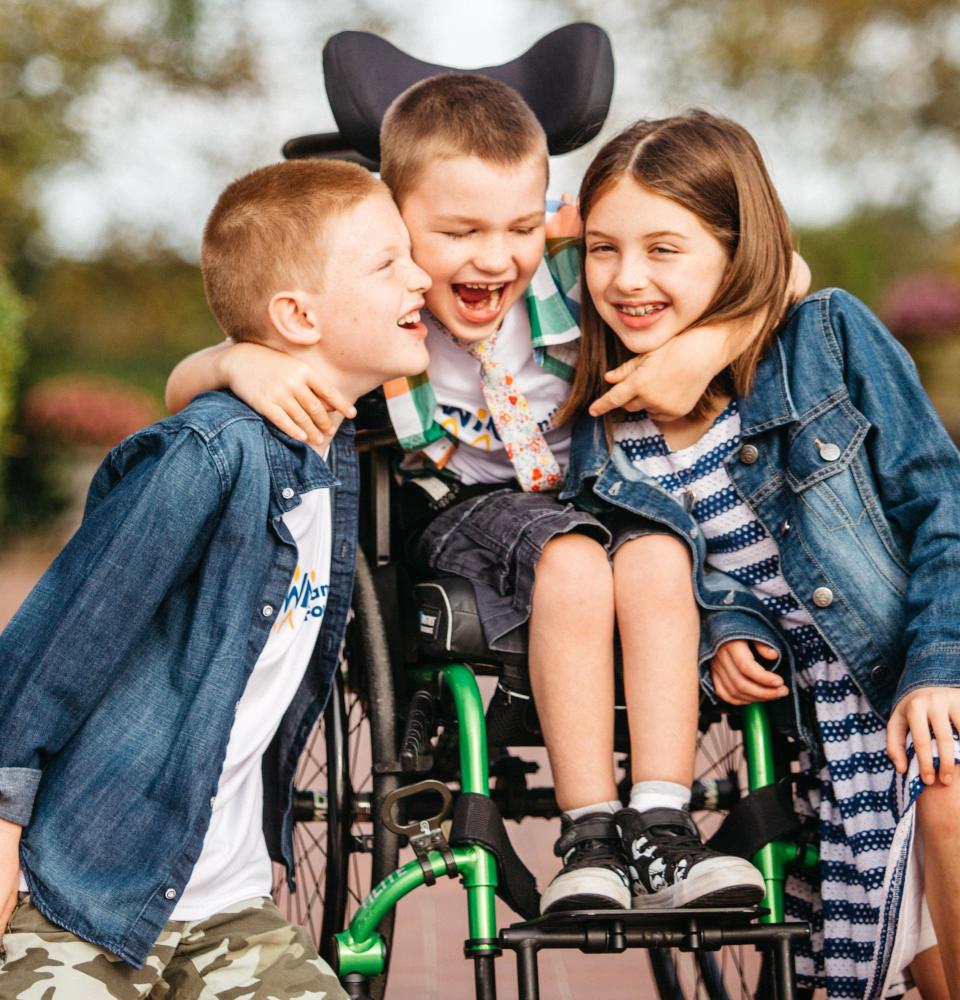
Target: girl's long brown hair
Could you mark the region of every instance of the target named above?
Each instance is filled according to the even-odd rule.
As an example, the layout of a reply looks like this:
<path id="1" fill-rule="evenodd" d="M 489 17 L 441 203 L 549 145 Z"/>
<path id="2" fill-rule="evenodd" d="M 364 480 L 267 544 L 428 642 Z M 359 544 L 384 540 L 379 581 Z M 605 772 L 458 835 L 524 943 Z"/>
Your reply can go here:
<path id="1" fill-rule="evenodd" d="M 713 300 L 696 325 L 763 316 L 760 330 L 730 367 L 725 381 L 738 396 L 749 392 L 759 361 L 771 342 L 784 310 L 791 271 L 792 253 L 789 224 L 755 141 L 742 126 L 699 109 L 672 118 L 638 121 L 610 140 L 598 153 L 583 178 L 579 196 L 584 228 L 595 202 L 624 176 L 691 211 L 727 250 L 730 262 Z M 604 380 L 604 373 L 619 366 L 632 356 L 601 318 L 586 289 L 584 244 L 581 240 L 582 332 L 580 354 L 569 398 L 555 418 L 558 424 L 574 416 L 610 387 Z"/>

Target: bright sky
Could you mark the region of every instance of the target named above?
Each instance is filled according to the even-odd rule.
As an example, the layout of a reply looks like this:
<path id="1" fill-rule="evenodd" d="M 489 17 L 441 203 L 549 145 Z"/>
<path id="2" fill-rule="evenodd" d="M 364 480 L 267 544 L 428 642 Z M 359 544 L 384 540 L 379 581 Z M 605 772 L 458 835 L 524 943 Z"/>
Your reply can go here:
<path id="1" fill-rule="evenodd" d="M 150 232 L 189 258 L 196 257 L 203 221 L 219 191 L 230 179 L 258 165 L 277 159 L 287 137 L 335 128 L 324 94 L 321 61 L 322 44 L 332 32 L 360 26 L 353 3 L 308 4 L 305 0 L 207 0 L 214 14 L 211 42 L 215 44 L 216 19 L 245 18 L 257 43 L 265 94 L 208 101 L 166 91 L 118 66 L 105 75 L 101 90 L 76 110 L 90 137 L 90 159 L 49 179 L 40 192 L 50 239 L 59 250 L 81 256 L 95 252 L 118 228 L 141 239 Z M 577 187 L 581 172 L 604 138 L 636 117 L 667 114 L 697 104 L 737 117 L 757 135 L 792 220 L 815 225 L 835 221 L 867 190 L 880 201 L 895 197 L 904 180 L 902 163 L 877 159 L 856 169 L 832 170 L 821 158 L 832 126 L 828 109 L 815 108 L 786 122 L 752 120 L 749 107 L 718 103 L 715 93 L 671 92 L 651 52 L 629 45 L 617 30 L 617 3 L 597 2 L 595 19 L 612 35 L 616 70 L 614 101 L 604 132 L 582 151 L 554 160 L 551 195 Z M 569 7 L 558 0 L 485 0 L 481 4 L 446 0 L 367 0 L 366 7 L 388 19 L 387 39 L 426 61 L 468 68 L 500 63 L 518 56 L 544 34 L 570 21 Z M 946 219 L 960 218 L 959 154 L 947 147 L 930 149 L 928 187 Z"/>

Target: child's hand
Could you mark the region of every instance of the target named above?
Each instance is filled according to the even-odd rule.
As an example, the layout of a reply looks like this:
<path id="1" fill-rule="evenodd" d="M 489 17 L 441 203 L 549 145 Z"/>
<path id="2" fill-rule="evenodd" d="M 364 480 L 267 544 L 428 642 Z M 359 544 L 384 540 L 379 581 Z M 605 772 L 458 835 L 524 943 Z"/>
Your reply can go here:
<path id="1" fill-rule="evenodd" d="M 634 356 L 617 368 L 605 374 L 606 380 L 615 386 L 589 405 L 589 413 L 596 417 L 619 408 L 632 412 L 645 409 L 653 419 L 667 421 L 684 417 L 694 409 L 714 377 L 729 363 L 723 349 L 723 337 L 716 337 L 716 331 L 708 327 L 699 327 L 672 338 L 656 350 L 646 354 Z"/>
<path id="2" fill-rule="evenodd" d="M 220 365 L 226 383 L 235 394 L 279 429 L 295 439 L 318 445 L 333 436 L 336 428 L 333 418 L 335 411 L 351 418 L 356 414 L 355 408 L 338 390 L 307 364 L 266 346 L 252 343 L 238 343 L 222 354 Z"/>
<path id="3" fill-rule="evenodd" d="M 712 677 L 716 693 L 724 702 L 734 705 L 742 705 L 756 702 L 773 700 L 786 696 L 789 690 L 779 675 L 764 668 L 756 659 L 749 643 L 744 640 L 732 640 L 721 645 L 711 662 Z M 779 654 L 776 649 L 760 642 L 753 642 L 753 648 L 767 660 L 776 660 Z"/>
<path id="4" fill-rule="evenodd" d="M 581 231 L 581 221 L 578 205 L 567 191 L 561 197 L 561 205 L 554 214 L 547 219 L 545 226 L 545 235 L 547 239 L 572 238 L 579 238 Z"/>
<path id="5" fill-rule="evenodd" d="M 937 774 L 934 767 L 931 734 L 936 739 L 940 758 L 939 779 L 944 784 L 950 784 L 954 775 L 953 728 L 960 732 L 960 688 L 931 686 L 915 689 L 904 696 L 895 706 L 887 726 L 887 752 L 898 773 L 903 774 L 907 769 L 906 740 L 908 731 L 912 736 L 921 777 L 926 785 L 933 784 Z"/>
<path id="6" fill-rule="evenodd" d="M 0 819 L 0 934 L 5 933 L 8 921 L 16 904 L 19 884 L 19 846 L 22 828 L 16 824 Z"/>

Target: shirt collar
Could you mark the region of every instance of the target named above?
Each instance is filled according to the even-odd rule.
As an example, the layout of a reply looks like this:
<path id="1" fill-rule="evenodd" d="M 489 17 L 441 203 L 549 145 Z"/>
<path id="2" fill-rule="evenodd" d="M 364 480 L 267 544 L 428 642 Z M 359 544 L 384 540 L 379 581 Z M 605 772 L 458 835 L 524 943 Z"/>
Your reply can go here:
<path id="1" fill-rule="evenodd" d="M 785 360 L 779 338 L 775 338 L 758 364 L 752 388 L 746 397 L 740 401 L 741 427 L 741 436 L 745 437 L 757 434 L 777 426 L 799 419 L 790 391 Z"/>
<path id="2" fill-rule="evenodd" d="M 274 499 L 284 513 L 300 504 L 300 495 L 315 489 L 336 487 L 342 484 L 333 472 L 343 451 L 353 446 L 355 431 L 351 421 L 344 420 L 330 445 L 326 461 L 311 447 L 303 442 L 295 440 L 269 423 L 264 421 L 267 459 L 270 470 Z"/>

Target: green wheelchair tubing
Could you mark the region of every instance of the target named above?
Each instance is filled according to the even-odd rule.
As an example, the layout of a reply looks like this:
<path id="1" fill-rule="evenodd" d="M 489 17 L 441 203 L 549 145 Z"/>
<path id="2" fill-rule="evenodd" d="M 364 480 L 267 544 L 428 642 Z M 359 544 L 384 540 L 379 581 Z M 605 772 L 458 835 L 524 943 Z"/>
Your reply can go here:
<path id="1" fill-rule="evenodd" d="M 354 973 L 373 977 L 384 971 L 385 945 L 376 929 L 380 921 L 405 895 L 425 882 L 424 870 L 416 859 L 402 866 L 373 888 L 346 929 L 336 935 L 339 976 Z M 462 791 L 489 796 L 487 748 L 483 707 L 476 679 L 471 669 L 463 664 L 450 664 L 438 672 L 441 683 L 446 685 L 453 699 L 459 726 L 459 748 Z M 491 853 L 481 846 L 452 847 L 453 856 L 467 893 L 469 938 L 465 949 L 468 956 L 498 952 L 494 898 L 497 881 L 496 861 Z M 786 867 L 796 862 L 809 866 L 816 865 L 817 849 L 778 839 L 764 846 L 752 859 L 764 877 L 766 892 L 762 905 L 769 911 L 759 919 L 761 923 L 782 923 L 785 917 L 783 891 Z M 769 718 L 763 704 L 751 704 L 743 709 L 743 737 L 750 792 L 777 781 Z M 426 858 L 436 877 L 447 875 L 447 864 L 441 852 L 430 852 Z"/>

